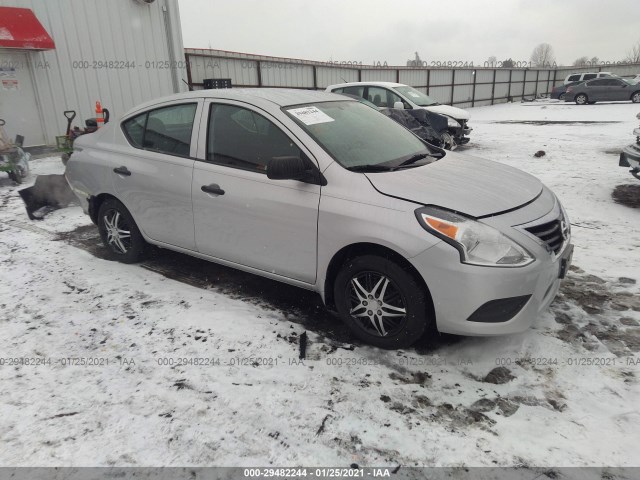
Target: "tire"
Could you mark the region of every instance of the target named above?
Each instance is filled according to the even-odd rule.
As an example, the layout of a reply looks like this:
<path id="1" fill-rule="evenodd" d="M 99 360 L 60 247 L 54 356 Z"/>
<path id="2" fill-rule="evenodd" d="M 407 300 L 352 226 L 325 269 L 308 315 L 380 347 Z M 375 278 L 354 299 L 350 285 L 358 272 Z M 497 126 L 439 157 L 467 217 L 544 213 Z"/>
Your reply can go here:
<path id="1" fill-rule="evenodd" d="M 631 97 L 631 101 L 634 103 L 640 103 L 640 91 L 636 91 L 638 92 L 634 92 Z"/>
<path id="2" fill-rule="evenodd" d="M 428 314 L 428 296 L 425 290 L 410 273 L 389 259 L 373 255 L 366 255 L 346 261 L 337 276 L 334 285 L 334 296 L 338 312 L 343 320 L 357 337 L 368 344 L 387 349 L 405 348 L 416 342 L 424 333 L 431 320 Z"/>
<path id="3" fill-rule="evenodd" d="M 575 103 L 579 105 L 584 105 L 588 103 L 588 97 L 584 94 L 578 94 L 575 98 Z"/>
<path id="4" fill-rule="evenodd" d="M 13 171 L 14 172 L 8 172 L 8 175 L 10 179 L 14 182 L 19 185 L 22 184 L 22 178 L 17 172 Z"/>
<path id="5" fill-rule="evenodd" d="M 558 98 L 560 101 L 564 101 L 566 94 L 567 93 L 561 93 Z"/>
<path id="6" fill-rule="evenodd" d="M 98 227 L 101 238 L 109 253 L 109 258 L 124 263 L 134 263 L 140 261 L 145 257 L 148 250 L 148 246 L 141 234 L 132 216 L 123 204 L 119 201 L 115 199 L 107 199 L 100 206 L 97 219 Z M 113 229 L 117 226 L 117 231 Z"/>
<path id="7" fill-rule="evenodd" d="M 441 147 L 447 150 L 452 150 L 453 146 L 454 148 L 455 142 L 454 138 L 450 133 L 446 132 L 441 135 L 441 137 L 443 146 Z"/>

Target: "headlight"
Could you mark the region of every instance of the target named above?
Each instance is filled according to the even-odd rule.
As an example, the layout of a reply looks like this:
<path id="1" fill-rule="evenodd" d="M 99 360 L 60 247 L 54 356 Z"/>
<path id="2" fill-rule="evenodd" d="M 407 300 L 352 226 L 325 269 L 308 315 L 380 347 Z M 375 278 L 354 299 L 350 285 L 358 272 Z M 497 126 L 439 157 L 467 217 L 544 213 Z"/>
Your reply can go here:
<path id="1" fill-rule="evenodd" d="M 458 122 L 454 119 L 450 117 L 447 117 L 448 123 L 448 127 L 458 128 L 461 127 L 460 123 Z"/>
<path id="2" fill-rule="evenodd" d="M 459 249 L 462 263 L 485 266 L 520 267 L 532 263 L 534 259 L 525 249 L 494 228 L 464 216 L 434 207 L 423 207 L 415 211 L 416 216 L 423 228 Z"/>

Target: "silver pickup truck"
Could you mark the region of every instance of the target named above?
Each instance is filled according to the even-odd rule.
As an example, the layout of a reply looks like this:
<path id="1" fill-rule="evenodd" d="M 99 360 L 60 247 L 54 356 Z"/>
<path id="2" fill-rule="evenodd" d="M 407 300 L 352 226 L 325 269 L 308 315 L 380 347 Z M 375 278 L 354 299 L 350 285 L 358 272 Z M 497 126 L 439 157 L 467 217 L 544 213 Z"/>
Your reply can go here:
<path id="1" fill-rule="evenodd" d="M 624 167 L 631 167 L 630 173 L 636 178 L 640 180 L 640 127 L 633 129 L 633 134 L 636 135 L 636 142 L 625 147 L 620 154 L 619 166 Z M 636 117 L 640 120 L 640 112 Z"/>

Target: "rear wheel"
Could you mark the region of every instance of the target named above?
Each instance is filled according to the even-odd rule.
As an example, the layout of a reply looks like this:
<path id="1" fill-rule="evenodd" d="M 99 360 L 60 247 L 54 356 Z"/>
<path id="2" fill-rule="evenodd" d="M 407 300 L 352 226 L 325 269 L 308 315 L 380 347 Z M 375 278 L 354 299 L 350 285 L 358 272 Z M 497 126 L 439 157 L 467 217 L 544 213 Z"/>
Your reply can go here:
<path id="1" fill-rule="evenodd" d="M 21 184 L 22 182 L 22 178 L 17 172 L 13 171 L 9 172 L 8 171 L 8 175 L 11 180 L 17 184 Z"/>
<path id="2" fill-rule="evenodd" d="M 563 101 L 565 98 L 566 93 L 561 93 L 558 98 L 559 100 Z"/>
<path id="3" fill-rule="evenodd" d="M 588 97 L 584 94 L 580 94 L 576 96 L 575 99 L 576 104 L 581 105 L 587 104 L 588 100 Z"/>
<path id="4" fill-rule="evenodd" d="M 423 288 L 410 273 L 389 259 L 372 255 L 365 255 L 346 262 L 337 276 L 334 286 L 334 296 L 339 314 L 355 335 L 365 342 L 379 347 L 391 349 L 408 347 L 421 337 L 430 321 L 427 306 L 427 294 Z"/>
<path id="5" fill-rule="evenodd" d="M 636 92 L 634 92 L 631 97 L 632 102 L 635 103 L 640 103 L 640 91 Z"/>
<path id="6" fill-rule="evenodd" d="M 134 263 L 140 260 L 145 256 L 147 249 L 147 245 L 131 215 L 123 204 L 119 201 L 115 199 L 108 199 L 102 203 L 99 210 L 98 217 L 98 226 L 101 238 L 109 252 L 109 256 L 113 259 L 125 263 Z"/>

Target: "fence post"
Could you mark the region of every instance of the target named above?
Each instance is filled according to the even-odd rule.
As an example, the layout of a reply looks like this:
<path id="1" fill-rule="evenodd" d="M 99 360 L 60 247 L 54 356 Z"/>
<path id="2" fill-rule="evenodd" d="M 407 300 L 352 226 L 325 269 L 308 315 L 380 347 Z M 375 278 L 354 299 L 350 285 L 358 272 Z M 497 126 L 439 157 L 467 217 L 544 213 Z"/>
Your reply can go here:
<path id="1" fill-rule="evenodd" d="M 513 71 L 514 70 L 510 69 L 509 78 L 508 88 L 507 103 L 511 97 L 512 76 Z"/>
<path id="2" fill-rule="evenodd" d="M 453 107 L 454 103 L 454 99 L 455 83 L 455 76 L 456 70 L 454 69 L 452 69 L 452 75 L 451 94 L 451 104 Z"/>
<path id="3" fill-rule="evenodd" d="M 317 84 L 317 69 L 316 65 L 314 65 L 312 66 L 313 76 L 313 88 L 317 90 L 318 89 Z"/>
<path id="4" fill-rule="evenodd" d="M 472 73 L 473 77 L 473 81 L 472 100 L 472 107 L 474 107 L 475 103 L 476 88 L 476 84 L 477 70 L 474 70 Z"/>
<path id="5" fill-rule="evenodd" d="M 427 95 L 429 95 L 430 89 L 430 69 L 427 69 L 427 83 L 426 85 Z"/>
<path id="6" fill-rule="evenodd" d="M 257 77 L 258 87 L 262 87 L 261 68 L 261 64 L 260 60 L 258 60 L 256 61 L 257 69 Z"/>
<path id="7" fill-rule="evenodd" d="M 400 69 L 396 69 L 396 83 L 400 83 Z"/>
<path id="8" fill-rule="evenodd" d="M 540 70 L 537 70 L 536 79 L 535 90 L 535 92 L 534 95 L 536 99 L 538 95 L 538 88 L 539 74 Z"/>
<path id="9" fill-rule="evenodd" d="M 493 72 L 492 88 L 491 95 L 491 105 L 494 105 L 495 99 L 495 89 L 496 81 L 497 69 L 494 69 Z"/>

